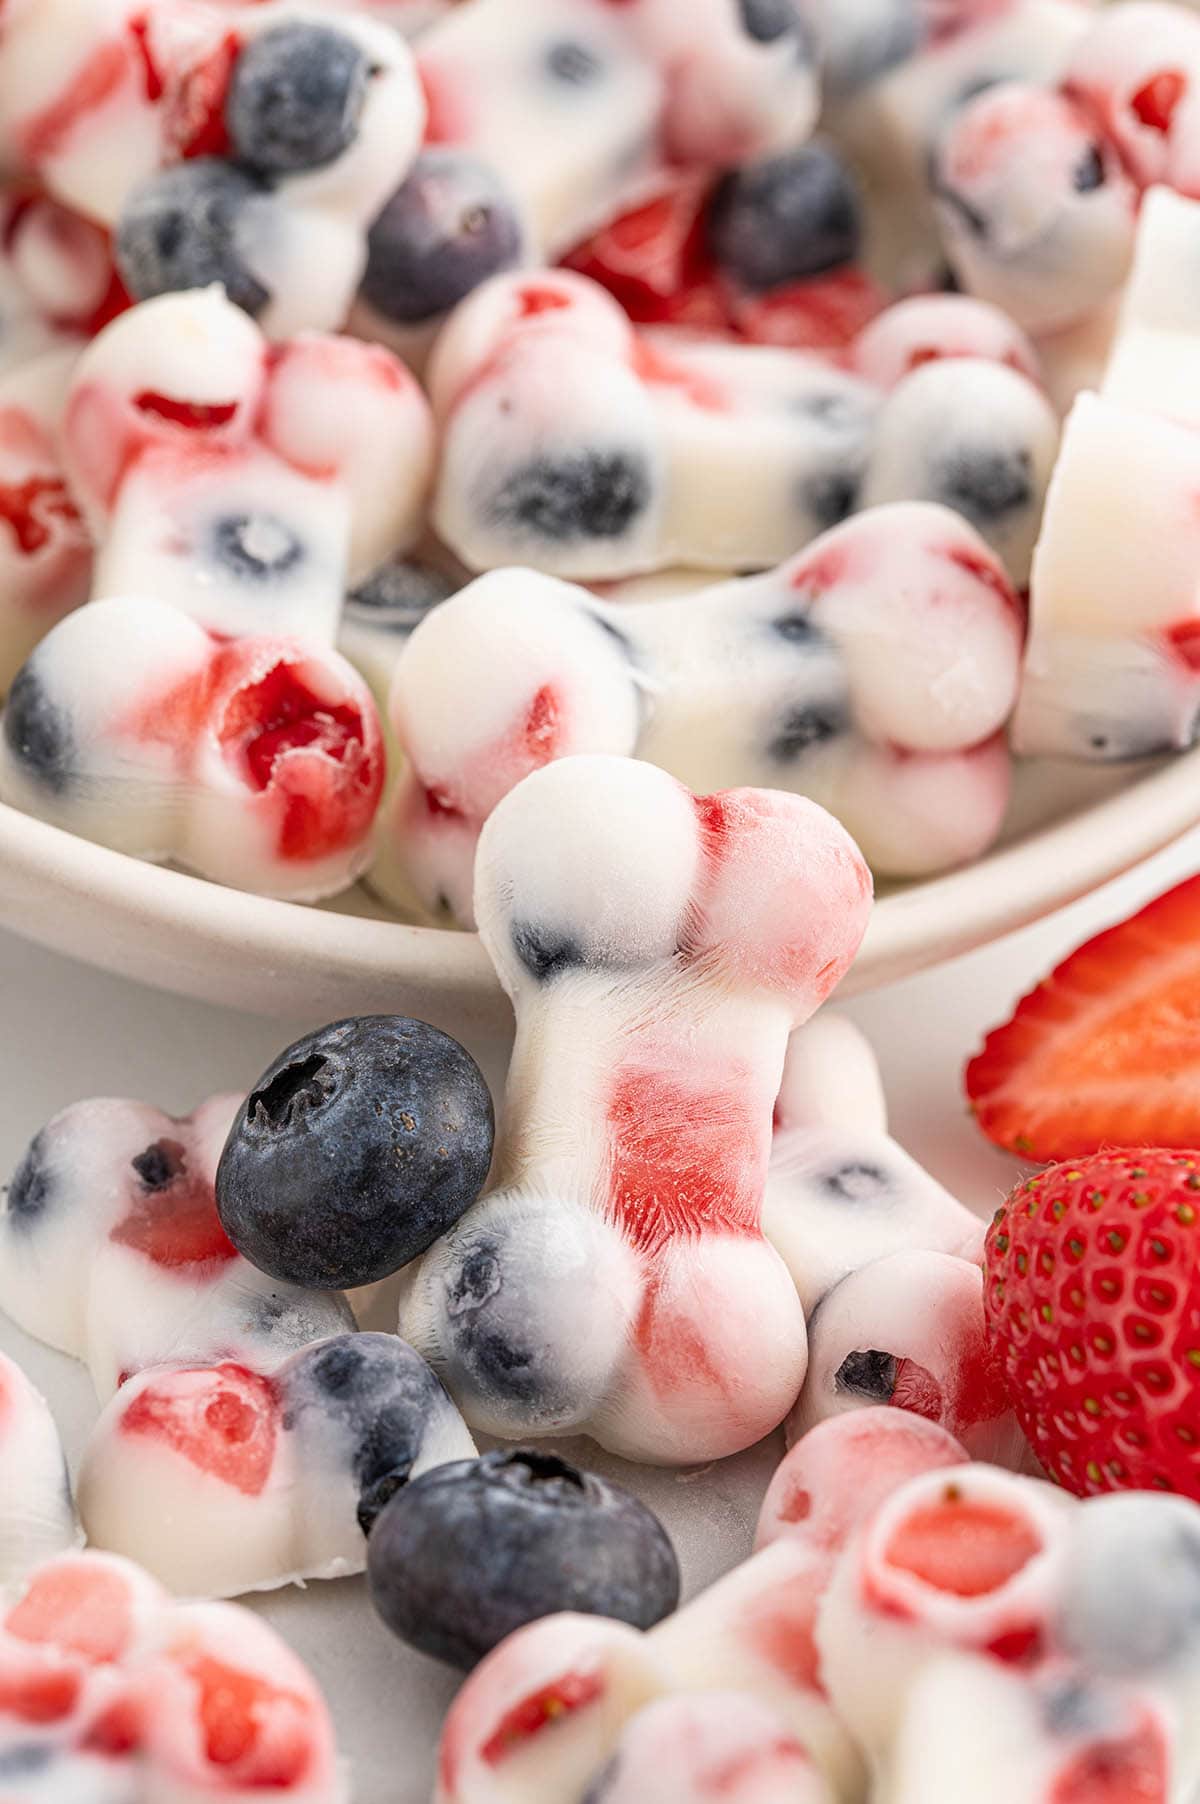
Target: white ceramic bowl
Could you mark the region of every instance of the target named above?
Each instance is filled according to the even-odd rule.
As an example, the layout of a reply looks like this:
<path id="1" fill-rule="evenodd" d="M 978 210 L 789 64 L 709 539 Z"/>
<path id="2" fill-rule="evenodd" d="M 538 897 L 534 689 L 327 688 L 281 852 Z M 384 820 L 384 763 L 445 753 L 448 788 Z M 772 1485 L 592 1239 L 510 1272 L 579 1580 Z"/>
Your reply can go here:
<path id="1" fill-rule="evenodd" d="M 402 1010 L 472 1037 L 504 1026 L 508 1009 L 477 936 L 399 923 L 359 890 L 330 907 L 311 908 L 228 890 L 178 871 L 141 864 L 0 805 L 0 924 L 46 947 L 176 993 L 272 1015 L 330 1019 L 355 1012 Z M 1002 846 L 966 870 L 882 891 L 862 951 L 844 986 L 845 995 L 867 990 L 978 947 L 1063 906 L 1163 847 L 1200 820 L 1200 748 L 1162 765 L 1120 768 L 1041 764 L 1025 767 Z"/>

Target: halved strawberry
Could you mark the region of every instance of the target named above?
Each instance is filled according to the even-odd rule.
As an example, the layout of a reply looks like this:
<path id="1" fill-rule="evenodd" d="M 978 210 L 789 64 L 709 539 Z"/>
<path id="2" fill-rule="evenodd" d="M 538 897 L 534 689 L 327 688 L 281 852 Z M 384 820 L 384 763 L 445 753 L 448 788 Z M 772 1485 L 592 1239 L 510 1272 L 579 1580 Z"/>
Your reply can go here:
<path id="1" fill-rule="evenodd" d="M 992 1032 L 966 1069 L 966 1091 L 980 1128 L 998 1145 L 1034 1160 L 1075 1158 L 1107 1146 L 1151 1145 L 1173 1148 L 1200 1147 L 1200 876 L 1185 881 L 1127 920 L 1081 946 L 1021 1001 L 1011 1021 Z"/>

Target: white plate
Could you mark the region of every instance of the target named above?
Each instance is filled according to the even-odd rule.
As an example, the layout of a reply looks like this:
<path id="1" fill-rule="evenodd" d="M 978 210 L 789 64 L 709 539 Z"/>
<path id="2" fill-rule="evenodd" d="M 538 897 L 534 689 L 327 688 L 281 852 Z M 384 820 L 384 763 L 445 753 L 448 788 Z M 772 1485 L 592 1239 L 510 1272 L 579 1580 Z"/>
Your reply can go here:
<path id="1" fill-rule="evenodd" d="M 310 908 L 228 890 L 175 870 L 148 866 L 0 806 L 0 923 L 33 941 L 122 975 L 185 995 L 267 1014 L 332 1018 L 357 1012 L 400 1010 L 466 1034 L 493 1031 L 507 1019 L 507 1008 L 477 936 L 404 924 L 390 918 L 361 890 L 332 907 Z M 988 943 L 1078 898 L 1166 845 L 1200 820 L 1199 748 L 1162 765 L 1123 768 L 1042 764 L 1025 767 L 1002 846 L 972 866 L 943 877 L 882 890 L 862 951 L 841 993 L 860 993 Z"/>

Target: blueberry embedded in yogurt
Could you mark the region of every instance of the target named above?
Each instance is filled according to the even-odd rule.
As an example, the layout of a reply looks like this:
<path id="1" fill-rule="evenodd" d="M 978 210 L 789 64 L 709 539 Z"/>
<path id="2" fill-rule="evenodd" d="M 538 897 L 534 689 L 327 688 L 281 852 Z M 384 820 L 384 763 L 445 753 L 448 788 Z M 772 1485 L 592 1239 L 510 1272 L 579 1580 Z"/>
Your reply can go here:
<path id="1" fill-rule="evenodd" d="M 858 251 L 861 227 L 859 202 L 855 181 L 839 156 L 829 146 L 813 143 L 732 171 L 721 179 L 708 206 L 707 225 L 708 243 L 718 263 L 733 279 L 753 291 L 763 291 L 808 278 L 853 261 Z"/>
<path id="2" fill-rule="evenodd" d="M 420 155 L 406 179 L 374 221 L 368 234 L 368 261 L 361 291 L 364 299 L 386 319 L 409 325 L 428 320 L 451 308 L 488 277 L 519 264 L 524 253 L 524 232 L 515 201 L 507 192 L 501 178 L 489 164 L 456 147 L 433 146 Z"/>
<path id="3" fill-rule="evenodd" d="M 613 1617 L 645 1630 L 675 1609 L 679 1592 L 678 1562 L 669 1539 L 656 1517 L 632 1495 L 546 1451 L 493 1451 L 479 1459 L 446 1464 L 409 1484 L 384 1510 L 370 1535 L 367 1570 L 372 1600 L 383 1620 L 402 1640 L 450 1664 L 469 1670 L 510 1632 L 535 1619 L 563 1610 Z"/>
<path id="4" fill-rule="evenodd" d="M 331 164 L 355 141 L 372 74 L 371 66 L 362 46 L 346 33 L 311 20 L 276 24 L 248 42 L 237 58 L 226 102 L 225 120 L 236 159 L 265 176 L 282 176 Z"/>
<path id="5" fill-rule="evenodd" d="M 366 1016 L 337 1022 L 289 1047 L 260 1079 L 234 1123 L 216 1175 L 218 1209 L 228 1236 L 252 1263 L 275 1277 L 318 1288 L 350 1288 L 383 1279 L 424 1251 L 473 1204 L 486 1178 L 492 1152 L 493 1110 L 486 1084 L 473 1060 L 456 1042 L 428 1025 L 397 1016 Z"/>
<path id="6" fill-rule="evenodd" d="M 218 158 L 198 158 L 163 169 L 139 184 L 127 198 L 116 229 L 115 256 L 120 275 L 136 300 L 221 283 L 230 299 L 252 316 L 261 313 L 271 300 L 271 293 L 253 270 L 249 255 L 253 247 L 256 203 L 261 223 L 270 192 L 255 174 Z"/>

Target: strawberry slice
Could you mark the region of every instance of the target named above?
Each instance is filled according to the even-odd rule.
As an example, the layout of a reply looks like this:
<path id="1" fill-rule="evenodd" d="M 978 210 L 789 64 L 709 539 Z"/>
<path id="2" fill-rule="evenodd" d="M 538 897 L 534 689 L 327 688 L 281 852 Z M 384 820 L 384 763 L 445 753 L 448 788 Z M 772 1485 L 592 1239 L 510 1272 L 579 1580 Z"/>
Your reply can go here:
<path id="1" fill-rule="evenodd" d="M 634 321 L 642 323 L 706 323 L 709 312 L 722 325 L 728 324 L 712 284 L 713 268 L 704 243 L 703 209 L 712 178 L 705 175 L 678 174 L 651 199 L 608 224 L 564 257 L 564 264 L 607 287 Z M 698 305 L 697 292 L 704 298 Z"/>
<path id="2" fill-rule="evenodd" d="M 1182 883 L 1127 920 L 1081 946 L 1020 1002 L 1011 1021 L 992 1032 L 966 1069 L 966 1091 L 980 1128 L 995 1144 L 1036 1161 L 1079 1157 L 1107 1146 L 1151 1145 L 1183 1149 L 1200 1145 L 1200 875 Z"/>

